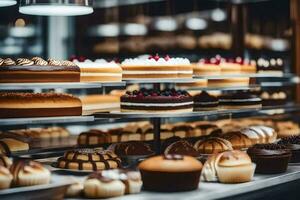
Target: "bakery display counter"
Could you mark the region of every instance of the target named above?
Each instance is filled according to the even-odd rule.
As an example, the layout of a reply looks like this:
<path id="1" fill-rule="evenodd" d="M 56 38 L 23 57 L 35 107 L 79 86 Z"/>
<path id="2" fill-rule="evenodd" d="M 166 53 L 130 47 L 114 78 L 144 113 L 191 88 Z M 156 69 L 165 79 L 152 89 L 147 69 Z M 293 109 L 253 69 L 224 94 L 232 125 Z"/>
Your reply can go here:
<path id="1" fill-rule="evenodd" d="M 22 118 L 0 119 L 0 126 L 8 126 L 25 125 L 44 124 L 63 123 L 70 123 L 89 122 L 94 121 L 94 116 L 67 116 L 63 117 L 44 117 L 26 118 Z"/>
<path id="2" fill-rule="evenodd" d="M 242 77 L 249 78 L 291 78 L 298 77 L 291 73 L 253 73 L 249 74 L 245 73 L 237 73 L 239 74 L 234 74 L 214 75 L 216 76 L 210 75 L 204 75 L 202 76 L 196 75 L 192 78 L 197 79 L 216 79 L 233 78 L 238 78 Z"/>
<path id="3" fill-rule="evenodd" d="M 73 82 L 75 83 L 1 83 L 0 88 L 0 90 L 21 90 L 40 89 L 51 89 L 55 88 L 70 89 L 85 89 L 92 88 L 111 87 L 122 87 L 126 85 L 125 82 L 93 82 L 85 83 L 77 82 L 79 83 Z"/>
<path id="4" fill-rule="evenodd" d="M 224 199 L 228 198 L 232 199 L 234 196 L 241 195 L 245 198 L 250 197 L 249 193 L 254 192 L 259 197 L 259 192 L 263 193 L 262 189 L 263 190 L 270 189 L 275 192 L 272 188 L 279 186 L 285 186 L 282 184 L 293 184 L 293 181 L 297 181 L 300 177 L 300 165 L 296 166 L 289 166 L 287 172 L 281 174 L 273 175 L 255 175 L 253 181 L 247 183 L 235 184 L 208 183 L 200 181 L 199 187 L 197 190 L 189 192 L 162 193 L 141 191 L 141 193 L 133 195 L 128 195 L 116 198 L 110 198 L 116 200 L 143 200 L 162 199 L 166 200 L 179 199 L 197 200 Z M 73 198 L 68 198 L 68 200 L 76 200 Z M 253 195 L 250 199 L 254 199 Z"/>
<path id="5" fill-rule="evenodd" d="M 217 91 L 215 90 L 220 91 L 228 91 L 245 90 L 258 90 L 262 87 L 260 85 L 256 84 L 251 84 L 247 86 L 240 86 L 224 87 L 191 87 L 185 88 L 186 90 L 191 91 Z"/>

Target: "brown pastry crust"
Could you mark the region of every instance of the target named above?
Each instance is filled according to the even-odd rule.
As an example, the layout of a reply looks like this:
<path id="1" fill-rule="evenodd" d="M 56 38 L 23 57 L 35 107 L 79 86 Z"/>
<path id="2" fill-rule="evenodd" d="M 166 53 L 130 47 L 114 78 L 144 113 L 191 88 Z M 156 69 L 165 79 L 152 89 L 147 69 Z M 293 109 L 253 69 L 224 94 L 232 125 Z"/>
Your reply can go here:
<path id="1" fill-rule="evenodd" d="M 232 147 L 231 143 L 229 141 L 222 138 L 214 137 L 213 137 L 206 139 L 197 141 L 194 146 L 200 153 L 205 154 L 210 154 L 222 152 L 228 150 L 233 150 Z"/>
<path id="2" fill-rule="evenodd" d="M 253 145 L 252 140 L 245 135 L 239 131 L 231 131 L 233 132 L 228 132 L 224 134 L 223 138 L 231 142 L 233 149 L 238 149 L 238 150 L 242 149 L 247 148 Z"/>
<path id="3" fill-rule="evenodd" d="M 111 143 L 112 141 L 111 135 L 109 133 L 102 131 L 94 129 L 88 130 L 90 131 L 80 133 L 80 134 L 77 141 L 78 141 L 78 145 L 93 145 L 100 144 Z"/>
<path id="4" fill-rule="evenodd" d="M 25 151 L 29 150 L 29 146 L 28 143 L 22 142 L 22 141 L 11 138 L 1 138 L 0 141 L 0 153 L 7 155 L 9 155 L 13 152 L 21 151 Z"/>

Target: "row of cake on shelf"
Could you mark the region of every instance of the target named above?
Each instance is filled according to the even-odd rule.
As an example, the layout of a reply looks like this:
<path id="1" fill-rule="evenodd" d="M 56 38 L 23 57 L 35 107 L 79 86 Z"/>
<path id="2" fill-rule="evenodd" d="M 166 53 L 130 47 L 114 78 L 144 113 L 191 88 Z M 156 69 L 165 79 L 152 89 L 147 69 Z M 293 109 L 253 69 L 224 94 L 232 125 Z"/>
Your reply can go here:
<path id="1" fill-rule="evenodd" d="M 15 83 L 54 82 L 120 82 L 123 78 L 124 80 L 137 79 L 155 79 L 160 78 L 164 79 L 177 78 L 191 78 L 194 76 L 221 75 L 251 73 L 257 73 L 256 62 L 251 62 L 245 59 L 238 58 L 234 59 L 226 59 L 219 56 L 209 59 L 202 59 L 197 63 L 192 63 L 186 58 L 172 58 L 168 56 L 162 57 L 156 55 L 147 57 L 143 56 L 135 58 L 125 59 L 120 65 L 113 61 L 109 62 L 103 59 L 99 59 L 94 61 L 86 60 L 61 61 L 52 59 L 45 60 L 39 57 L 35 57 L 31 59 L 21 58 L 14 60 L 10 58 L 2 59 L 0 57 L 0 66 L 1 76 L 0 81 L 3 83 Z M 265 72 L 276 72 L 276 69 L 265 67 L 263 68 L 259 68 L 258 72 L 262 71 Z"/>

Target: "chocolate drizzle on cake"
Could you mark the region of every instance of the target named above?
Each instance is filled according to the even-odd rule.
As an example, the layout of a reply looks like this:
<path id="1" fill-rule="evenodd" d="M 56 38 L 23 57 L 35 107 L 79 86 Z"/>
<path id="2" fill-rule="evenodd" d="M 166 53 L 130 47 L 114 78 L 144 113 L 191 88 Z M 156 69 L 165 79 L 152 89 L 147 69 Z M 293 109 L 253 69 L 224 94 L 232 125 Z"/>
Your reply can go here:
<path id="1" fill-rule="evenodd" d="M 33 56 L 32 61 L 34 61 L 34 64 L 40 66 L 44 66 L 48 65 L 48 62 L 43 59 L 39 57 L 34 57 Z"/>
<path id="2" fill-rule="evenodd" d="M 34 64 L 34 61 L 24 58 L 18 58 L 16 62 L 18 64 L 16 65 L 25 66 L 30 66 Z"/>
<path id="3" fill-rule="evenodd" d="M 0 58 L 0 65 L 1 67 L 4 62 L 4 59 Z"/>
<path id="4" fill-rule="evenodd" d="M 2 66 L 11 66 L 16 65 L 16 62 L 10 58 L 7 58 L 3 61 Z"/>
<path id="5" fill-rule="evenodd" d="M 61 62 L 57 60 L 53 59 L 48 59 L 48 64 L 51 66 L 61 66 Z"/>

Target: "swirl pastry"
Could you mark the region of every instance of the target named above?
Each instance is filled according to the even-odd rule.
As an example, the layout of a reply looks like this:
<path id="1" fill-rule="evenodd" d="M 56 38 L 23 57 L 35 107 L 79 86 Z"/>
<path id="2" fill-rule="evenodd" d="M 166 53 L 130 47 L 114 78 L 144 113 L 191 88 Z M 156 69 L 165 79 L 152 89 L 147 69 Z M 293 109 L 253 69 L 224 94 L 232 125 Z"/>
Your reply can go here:
<path id="1" fill-rule="evenodd" d="M 4 63 L 4 59 L 0 58 L 0 66 Z"/>
<path id="2" fill-rule="evenodd" d="M 6 58 L 6 60 L 5 58 L 2 64 L 2 66 L 11 66 L 16 65 L 16 62 L 10 58 Z"/>
<path id="3" fill-rule="evenodd" d="M 40 66 L 44 66 L 48 65 L 48 62 L 43 59 L 39 57 L 34 57 L 30 60 L 34 61 L 34 64 Z"/>
<path id="4" fill-rule="evenodd" d="M 16 160 L 10 168 L 10 170 L 13 176 L 13 182 L 14 186 L 28 186 L 37 185 L 48 184 L 50 181 L 51 175 L 49 170 L 44 167 L 39 163 L 34 161 L 24 160 Z"/>
<path id="5" fill-rule="evenodd" d="M 232 145 L 229 141 L 222 138 L 214 137 L 213 137 L 206 139 L 197 141 L 194 146 L 198 151 L 199 152 L 203 154 L 212 154 L 222 152 L 228 150 L 233 150 Z"/>
<path id="6" fill-rule="evenodd" d="M 18 58 L 17 61 L 17 65 L 24 66 L 29 66 L 34 65 L 34 61 L 24 58 Z"/>
<path id="7" fill-rule="evenodd" d="M 57 60 L 52 59 L 48 59 L 48 64 L 51 66 L 61 66 L 61 62 Z"/>
<path id="8" fill-rule="evenodd" d="M 81 170 L 97 171 L 98 170 L 113 169 L 117 168 L 121 166 L 121 162 L 120 158 L 117 157 L 117 155 L 110 151 L 106 151 L 94 149 L 81 149 L 77 150 L 72 150 L 65 152 L 64 156 L 57 159 L 57 167 L 66 169 Z"/>

